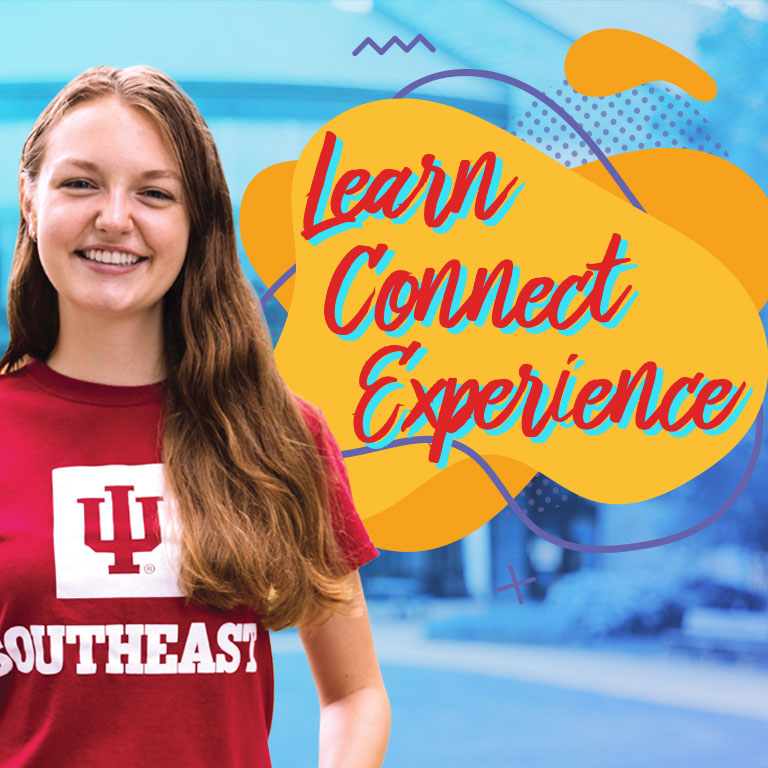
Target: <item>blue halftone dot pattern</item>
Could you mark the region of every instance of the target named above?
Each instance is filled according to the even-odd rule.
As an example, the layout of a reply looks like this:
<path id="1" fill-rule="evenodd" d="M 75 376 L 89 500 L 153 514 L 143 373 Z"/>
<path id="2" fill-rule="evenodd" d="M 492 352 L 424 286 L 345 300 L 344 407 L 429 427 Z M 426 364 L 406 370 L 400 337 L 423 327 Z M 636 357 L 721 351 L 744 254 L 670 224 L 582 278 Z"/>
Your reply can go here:
<path id="1" fill-rule="evenodd" d="M 543 512 L 547 509 L 558 509 L 564 502 L 568 501 L 569 493 L 551 481 L 549 478 L 538 476 L 538 482 L 530 481 L 518 495 L 516 499 L 523 508 L 527 507 L 529 512 Z M 510 516 L 510 510 L 505 510 L 505 515 Z"/>
<path id="2" fill-rule="evenodd" d="M 589 97 L 578 93 L 565 82 L 551 95 L 580 122 L 585 130 L 606 155 L 651 148 L 689 148 L 728 158 L 728 153 L 717 139 L 711 125 L 687 95 L 674 92 L 670 87 L 646 85 L 607 97 Z M 540 101 L 533 100 L 510 121 L 510 132 L 569 167 L 590 162 L 595 158 L 594 153 L 577 134 Z"/>

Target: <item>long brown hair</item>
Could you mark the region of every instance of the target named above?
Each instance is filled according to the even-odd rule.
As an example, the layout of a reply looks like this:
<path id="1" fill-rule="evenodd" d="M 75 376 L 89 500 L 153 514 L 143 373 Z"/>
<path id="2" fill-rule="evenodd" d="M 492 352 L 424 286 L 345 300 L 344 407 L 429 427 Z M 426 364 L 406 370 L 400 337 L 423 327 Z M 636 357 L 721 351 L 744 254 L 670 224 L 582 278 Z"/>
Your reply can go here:
<path id="1" fill-rule="evenodd" d="M 172 144 L 183 178 L 184 195 L 190 220 L 189 243 L 182 271 L 164 299 L 164 330 L 167 391 L 161 435 L 166 482 L 176 502 L 181 526 L 179 584 L 187 599 L 226 610 L 242 603 L 254 607 L 267 628 L 278 629 L 313 620 L 325 609 L 343 609 L 350 597 L 343 556 L 335 539 L 323 463 L 301 411 L 275 367 L 271 342 L 239 263 L 229 193 L 212 135 L 195 105 L 170 78 L 150 67 L 97 67 L 84 72 L 65 87 L 40 115 L 22 149 L 20 182 L 33 188 L 41 167 L 47 134 L 72 108 L 95 99 L 112 96 L 152 117 Z M 10 344 L 0 363 L 0 372 L 15 370 L 31 358 L 47 359 L 56 344 L 59 329 L 57 293 L 42 269 L 36 243 L 21 216 L 10 279 L 8 302 Z"/>

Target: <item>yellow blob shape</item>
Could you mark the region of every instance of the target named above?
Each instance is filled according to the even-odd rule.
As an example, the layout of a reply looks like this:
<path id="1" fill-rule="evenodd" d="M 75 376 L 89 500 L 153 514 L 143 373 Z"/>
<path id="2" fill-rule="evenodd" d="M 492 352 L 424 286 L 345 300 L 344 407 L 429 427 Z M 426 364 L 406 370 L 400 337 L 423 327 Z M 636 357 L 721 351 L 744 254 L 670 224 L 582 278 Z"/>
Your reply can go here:
<path id="1" fill-rule="evenodd" d="M 279 187 L 270 187 L 262 173 L 253 181 L 241 210 L 241 231 L 252 233 L 246 246 L 258 274 L 265 274 L 264 259 L 280 262 L 271 268 L 276 278 L 286 267 L 283 254 L 294 249 L 286 240 L 293 236 L 298 264 L 292 307 L 276 353 L 280 367 L 291 388 L 321 406 L 342 448 L 359 446 L 351 418 L 362 392 L 358 380 L 362 364 L 383 345 L 419 341 L 430 351 L 409 375 L 396 365 L 385 370 L 405 384 L 381 405 L 385 414 L 398 403 L 412 408 L 408 376 L 416 376 L 427 385 L 441 377 L 515 380 L 519 364 L 532 363 L 551 387 L 572 351 L 586 362 L 578 374 L 580 383 L 603 376 L 615 381 L 621 368 L 633 370 L 651 358 L 664 369 L 666 384 L 701 370 L 707 377 L 747 381 L 754 391 L 735 425 L 723 434 L 647 435 L 633 426 L 591 436 L 576 428 L 558 429 L 542 444 L 521 435 L 518 424 L 502 436 L 475 430 L 462 439 L 487 459 L 515 495 L 538 469 L 575 493 L 601 501 L 623 503 L 651 497 L 682 484 L 724 456 L 748 430 L 762 399 L 768 367 L 765 337 L 756 310 L 765 294 L 764 275 L 748 249 L 757 244 L 757 223 L 740 219 L 742 207 L 762 220 L 767 201 L 751 180 L 727 162 L 691 151 L 679 152 L 669 160 L 676 191 L 667 195 L 663 149 L 614 158 L 623 176 L 656 218 L 630 207 L 598 166 L 584 166 L 573 173 L 517 139 L 475 117 L 441 105 L 412 99 L 365 104 L 334 119 L 309 142 L 295 169 L 276 170 Z M 449 258 L 459 258 L 472 275 L 481 266 L 490 269 L 503 258 L 512 258 L 521 270 L 521 283 L 533 276 L 551 276 L 557 282 L 599 260 L 614 231 L 630 242 L 627 254 L 638 267 L 620 279 L 614 296 L 630 281 L 639 292 L 636 304 L 615 329 L 592 322 L 572 337 L 555 332 L 504 334 L 489 324 L 456 334 L 417 324 L 396 340 L 372 326 L 354 342 L 335 335 L 324 322 L 323 305 L 331 276 L 346 252 L 359 244 L 387 243 L 395 255 L 382 276 L 362 269 L 350 289 L 347 316 L 396 268 L 420 276 L 426 267 L 440 268 Z M 455 175 L 459 162 L 492 150 L 504 161 L 503 181 L 517 174 L 527 187 L 501 222 L 491 228 L 469 216 L 442 234 L 425 227 L 421 209 L 401 224 L 373 217 L 314 246 L 300 236 L 307 195 L 327 128 L 345 141 L 336 178 L 350 169 L 418 168 L 423 154 L 433 152 L 449 174 Z M 388 449 L 346 460 L 355 501 L 376 545 L 387 549 L 418 550 L 446 544 L 474 530 L 503 507 L 503 499 L 476 465 L 454 449 L 443 471 L 427 460 L 428 445 Z M 292 224 L 263 213 L 263 205 L 289 206 L 277 196 L 292 176 Z M 729 247 L 728 231 L 741 222 L 737 247 Z M 409 128 L 396 134 L 386 128 L 394 122 Z"/>
<path id="2" fill-rule="evenodd" d="M 651 81 L 665 81 L 676 85 L 698 100 L 709 101 L 716 97 L 717 87 L 713 78 L 697 65 L 678 52 L 657 41 L 634 32 L 617 29 L 604 29 L 591 32 L 576 40 L 568 51 L 565 61 L 565 75 L 570 85 L 578 92 L 595 97 L 612 95 Z"/>

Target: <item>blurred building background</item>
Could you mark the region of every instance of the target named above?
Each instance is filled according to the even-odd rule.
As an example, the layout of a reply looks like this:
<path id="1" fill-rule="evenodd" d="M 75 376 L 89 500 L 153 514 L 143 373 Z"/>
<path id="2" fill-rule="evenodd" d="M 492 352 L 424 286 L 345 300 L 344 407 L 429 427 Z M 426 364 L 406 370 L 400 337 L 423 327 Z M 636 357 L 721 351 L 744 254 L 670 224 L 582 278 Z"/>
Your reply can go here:
<path id="1" fill-rule="evenodd" d="M 621 27 L 647 34 L 681 51 L 709 70 L 721 89 L 713 103 L 692 105 L 662 83 L 641 88 L 631 99 L 658 105 L 633 135 L 619 102 L 605 110 L 599 132 L 607 153 L 654 146 L 685 146 L 730 158 L 767 189 L 768 9 L 765 2 L 604 2 L 597 0 L 316 0 L 261 2 L 116 2 L 3 2 L 0 10 L 0 280 L 6 286 L 18 223 L 17 179 L 20 148 L 37 115 L 64 83 L 89 66 L 145 63 L 164 70 L 182 84 L 201 109 L 219 145 L 236 213 L 246 185 L 264 166 L 298 157 L 306 141 L 330 118 L 355 105 L 390 96 L 424 74 L 454 68 L 488 69 L 517 77 L 546 92 L 590 126 L 578 99 L 563 81 L 562 62 L 572 41 L 594 28 Z M 768 716 L 751 683 L 741 682 L 739 665 L 750 665 L 755 681 L 768 670 L 768 578 L 767 451 L 763 450 L 748 487 L 725 517 L 696 536 L 666 547 L 616 555 L 584 555 L 556 547 L 528 532 L 507 507 L 472 536 L 441 549 L 418 553 L 385 552 L 362 571 L 374 618 L 383 626 L 415 626 L 409 648 L 425 641 L 503 643 L 528 660 L 520 647 L 620 649 L 631 661 L 625 688 L 599 690 L 600 695 L 649 702 L 657 709 L 625 712 L 622 723 L 678 723 L 665 707 L 696 707 L 697 689 L 682 701 L 662 685 L 675 677 L 656 667 L 643 670 L 642 660 L 671 654 L 683 664 L 703 662 L 678 688 L 700 677 L 730 691 L 719 711 L 714 703 L 662 741 L 668 757 L 642 752 L 649 740 L 638 734 L 637 747 L 605 755 L 577 729 L 571 735 L 583 750 L 542 759 L 546 751 L 513 752 L 509 736 L 500 737 L 497 752 L 485 762 L 467 762 L 460 749 L 446 751 L 441 762 L 425 762 L 413 744 L 392 741 L 397 760 L 386 765 L 581 765 L 599 766 L 724 765 L 767 766 L 768 758 L 750 749 Z M 595 504 L 577 497 L 539 474 L 517 499 L 536 523 L 557 536 L 583 543 L 611 544 L 666 536 L 694 524 L 718 508 L 736 486 L 748 462 L 754 436 L 752 429 L 740 446 L 701 477 L 663 497 L 626 508 Z M 590 160 L 589 153 L 574 134 L 540 116 L 533 99 L 502 84 L 474 78 L 455 78 L 421 89 L 417 94 L 463 108 L 512 132 L 569 166 Z M 367 36 L 382 44 L 395 34 L 407 43 L 420 32 L 437 50 L 417 46 L 408 54 L 395 47 L 382 57 L 369 48 L 353 58 L 352 51 Z M 389 668 L 393 690 L 411 691 L 415 685 L 441 686 L 437 679 L 398 679 L 405 650 Z M 561 716 L 603 711 L 593 699 L 571 700 L 563 693 Z M 274 339 L 278 338 L 286 313 L 274 299 L 264 309 Z M 280 729 L 275 738 L 287 765 L 310 764 L 287 756 L 296 745 Z M 635 693 L 640 676 L 657 679 L 661 700 Z M 266 288 L 243 253 L 243 268 L 259 294 Z M 500 678 L 554 684 L 545 674 L 533 678 L 518 670 Z M 712 678 L 713 662 L 732 664 L 735 677 Z M 536 579 L 521 587 L 522 605 L 514 589 L 498 590 L 511 582 L 511 565 L 518 580 Z M 583 662 L 561 654 L 546 658 L 553 669 Z M 304 686 L 307 678 L 284 660 L 286 678 Z M 7 345 L 4 289 L 0 309 L 0 345 Z M 546 706 L 541 689 L 514 692 Z M 683 102 L 679 131 L 668 125 Z M 739 742 L 738 762 L 726 745 L 735 739 Z M 289 657 L 293 647 L 289 636 L 282 647 Z M 595 688 L 576 682 L 570 692 Z M 393 700 L 396 715 L 409 705 Z M 428 669 L 427 652 L 415 666 Z M 485 734 L 480 754 L 494 739 Z M 447 718 L 439 728 L 459 727 Z M 713 747 L 712 733 L 724 736 Z"/>

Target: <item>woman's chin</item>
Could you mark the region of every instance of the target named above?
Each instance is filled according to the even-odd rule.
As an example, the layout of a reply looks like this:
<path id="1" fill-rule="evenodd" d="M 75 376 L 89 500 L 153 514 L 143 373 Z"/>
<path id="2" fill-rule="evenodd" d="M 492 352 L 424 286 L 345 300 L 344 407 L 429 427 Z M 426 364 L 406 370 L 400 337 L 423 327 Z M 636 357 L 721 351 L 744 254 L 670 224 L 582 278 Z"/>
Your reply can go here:
<path id="1" fill-rule="evenodd" d="M 70 303 L 68 315 L 78 315 L 95 320 L 105 321 L 138 318 L 145 314 L 148 318 L 156 313 L 162 303 L 158 302 L 148 307 L 144 304 L 136 301 L 134 297 L 116 296 L 103 296 L 98 298 L 92 297 L 87 300 Z"/>

